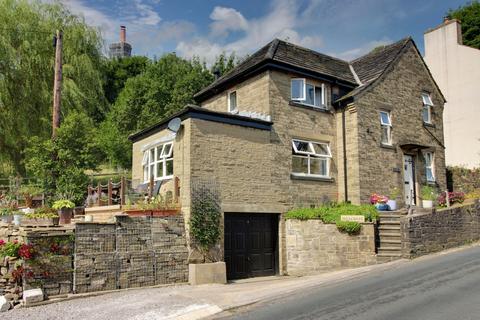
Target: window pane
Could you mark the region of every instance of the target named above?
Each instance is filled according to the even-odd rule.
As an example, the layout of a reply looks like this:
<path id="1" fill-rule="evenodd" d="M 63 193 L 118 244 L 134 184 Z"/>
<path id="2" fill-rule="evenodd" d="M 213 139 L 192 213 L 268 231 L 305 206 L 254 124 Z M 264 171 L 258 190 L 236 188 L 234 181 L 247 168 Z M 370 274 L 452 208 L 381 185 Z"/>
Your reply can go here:
<path id="1" fill-rule="evenodd" d="M 426 123 L 430 123 L 430 106 L 426 105 L 424 105 L 422 111 L 423 121 Z"/>
<path id="2" fill-rule="evenodd" d="M 434 181 L 433 171 L 431 167 L 430 168 L 426 168 L 426 177 L 428 181 Z"/>
<path id="3" fill-rule="evenodd" d="M 381 122 L 382 125 L 391 125 L 390 120 L 389 114 L 386 112 L 380 112 Z"/>
<path id="4" fill-rule="evenodd" d="M 309 149 L 311 148 L 310 147 L 308 142 L 299 141 L 297 140 L 293 140 L 293 142 L 298 152 L 305 152 L 310 153 L 313 151 Z"/>
<path id="5" fill-rule="evenodd" d="M 425 153 L 424 155 L 425 161 L 425 165 L 429 167 L 430 165 L 431 167 L 432 161 L 432 154 L 430 153 Z"/>
<path id="6" fill-rule="evenodd" d="M 150 149 L 150 159 L 149 161 L 150 163 L 155 161 L 155 148 L 151 148 L 153 149 Z"/>
<path id="7" fill-rule="evenodd" d="M 307 104 L 314 105 L 314 92 L 315 88 L 313 85 L 307 84 L 306 85 L 306 98 L 305 103 Z"/>
<path id="8" fill-rule="evenodd" d="M 327 156 L 331 156 L 329 148 L 330 147 L 326 144 L 312 143 L 314 151 L 316 154 L 321 155 Z"/>
<path id="9" fill-rule="evenodd" d="M 143 167 L 143 180 L 145 181 L 149 180 L 148 175 L 148 165 L 147 165 Z"/>
<path id="10" fill-rule="evenodd" d="M 308 174 L 308 159 L 307 157 L 293 156 L 292 163 L 292 172 L 295 173 L 303 173 Z"/>
<path id="11" fill-rule="evenodd" d="M 329 175 L 328 174 L 327 166 L 328 160 L 324 158 L 310 158 L 310 174 L 325 176 Z"/>
<path id="12" fill-rule="evenodd" d="M 161 159 L 164 146 L 162 145 L 161 145 L 157 147 L 157 160 L 160 160 Z"/>
<path id="13" fill-rule="evenodd" d="M 381 142 L 384 144 L 389 144 L 391 143 L 390 134 L 390 127 L 388 126 L 382 125 L 382 131 Z"/>
<path id="14" fill-rule="evenodd" d="M 158 164 L 157 162 L 157 169 L 156 178 L 162 178 L 164 176 L 163 171 L 163 162 L 159 162 Z"/>
<path id="15" fill-rule="evenodd" d="M 236 95 L 236 91 L 229 93 L 229 110 L 232 111 L 236 110 L 237 108 L 237 102 Z"/>
<path id="16" fill-rule="evenodd" d="M 149 177 L 148 180 L 153 176 L 154 178 L 155 170 L 155 164 L 151 164 L 150 167 L 149 173 Z"/>
<path id="17" fill-rule="evenodd" d="M 149 152 L 147 151 L 145 151 L 143 155 L 142 164 L 142 165 L 146 165 L 148 164 L 149 156 Z"/>
<path id="18" fill-rule="evenodd" d="M 172 148 L 172 144 L 169 143 L 164 146 L 163 151 L 162 158 L 166 157 L 170 157 L 171 155 Z"/>
<path id="19" fill-rule="evenodd" d="M 433 103 L 429 94 L 422 94 L 422 98 L 424 106 L 425 105 L 433 105 Z"/>
<path id="20" fill-rule="evenodd" d="M 304 80 L 302 79 L 292 79 L 291 82 L 291 96 L 292 100 L 303 100 L 305 99 L 304 94 Z"/>
<path id="21" fill-rule="evenodd" d="M 315 87 L 315 106 L 322 107 L 322 88 L 320 87 Z"/>
<path id="22" fill-rule="evenodd" d="M 173 159 L 169 160 L 167 160 L 166 163 L 166 176 L 174 175 L 173 174 Z"/>

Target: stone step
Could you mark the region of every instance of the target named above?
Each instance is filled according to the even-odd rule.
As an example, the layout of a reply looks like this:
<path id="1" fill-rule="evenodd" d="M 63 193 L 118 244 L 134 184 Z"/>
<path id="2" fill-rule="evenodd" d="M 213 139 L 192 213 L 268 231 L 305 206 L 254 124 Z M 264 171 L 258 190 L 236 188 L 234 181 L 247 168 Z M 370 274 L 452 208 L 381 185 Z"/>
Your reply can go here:
<path id="1" fill-rule="evenodd" d="M 396 231 L 400 232 L 400 225 L 379 225 L 378 228 L 379 231 Z"/>
<path id="2" fill-rule="evenodd" d="M 400 221 L 392 220 L 380 220 L 379 223 L 379 225 L 400 225 Z"/>
<path id="3" fill-rule="evenodd" d="M 388 237 L 390 238 L 380 238 L 380 242 L 381 246 L 383 244 L 400 245 L 401 245 L 401 240 L 398 238 Z"/>
<path id="4" fill-rule="evenodd" d="M 401 255 L 392 256 L 390 255 L 377 254 L 377 263 L 385 263 L 397 260 L 401 258 Z"/>
<path id="5" fill-rule="evenodd" d="M 380 214 L 379 217 L 380 219 L 385 218 L 392 218 L 399 219 L 404 216 L 403 215 L 397 214 Z"/>
<path id="6" fill-rule="evenodd" d="M 391 253 L 396 253 L 401 251 L 401 248 L 397 246 L 387 245 L 389 246 L 381 246 L 378 248 L 378 252 L 384 253 L 393 252 Z"/>
<path id="7" fill-rule="evenodd" d="M 377 252 L 377 257 L 400 257 L 402 256 L 401 252 L 379 252 L 378 254 Z"/>

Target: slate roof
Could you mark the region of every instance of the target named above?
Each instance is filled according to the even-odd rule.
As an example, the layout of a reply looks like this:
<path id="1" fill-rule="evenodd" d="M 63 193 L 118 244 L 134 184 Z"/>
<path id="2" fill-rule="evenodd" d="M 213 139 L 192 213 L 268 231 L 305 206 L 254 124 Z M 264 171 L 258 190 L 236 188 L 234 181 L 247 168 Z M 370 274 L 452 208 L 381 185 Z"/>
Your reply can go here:
<path id="1" fill-rule="evenodd" d="M 270 62 L 286 65 L 296 68 L 305 70 L 323 75 L 343 81 L 352 86 L 358 85 L 357 84 L 347 61 L 342 60 L 307 49 L 279 39 L 275 39 L 257 51 L 233 69 L 196 94 L 195 98 L 200 101 L 210 94 L 214 94 L 215 89 L 224 85 L 238 77 L 250 72 L 260 67 L 262 64 Z"/>

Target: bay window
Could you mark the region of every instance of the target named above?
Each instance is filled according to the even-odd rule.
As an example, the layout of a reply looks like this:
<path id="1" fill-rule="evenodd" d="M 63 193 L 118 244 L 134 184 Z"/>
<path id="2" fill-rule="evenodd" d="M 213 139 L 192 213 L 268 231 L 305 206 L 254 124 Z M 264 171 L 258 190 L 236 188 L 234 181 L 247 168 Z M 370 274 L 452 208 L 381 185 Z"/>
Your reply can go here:
<path id="1" fill-rule="evenodd" d="M 169 179 L 173 177 L 173 142 L 168 142 L 168 143 L 157 145 L 149 149 L 145 150 L 142 161 L 144 182 L 148 182 L 152 176 L 156 180 L 162 180 Z"/>
<path id="2" fill-rule="evenodd" d="M 329 178 L 330 174 L 330 160 L 332 156 L 330 149 L 329 144 L 321 142 L 317 142 L 294 139 L 292 142 L 292 174 L 298 175 Z"/>
<path id="3" fill-rule="evenodd" d="M 306 105 L 318 108 L 326 109 L 325 89 L 325 85 L 316 86 L 312 84 L 306 82 L 306 79 L 300 78 L 291 79 L 291 100 Z"/>

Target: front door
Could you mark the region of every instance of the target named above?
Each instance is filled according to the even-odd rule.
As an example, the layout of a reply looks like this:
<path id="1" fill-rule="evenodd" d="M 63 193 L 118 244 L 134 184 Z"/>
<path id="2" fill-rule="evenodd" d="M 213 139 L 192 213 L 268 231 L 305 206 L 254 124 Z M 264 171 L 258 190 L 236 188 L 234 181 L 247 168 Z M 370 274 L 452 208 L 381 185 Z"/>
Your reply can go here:
<path id="1" fill-rule="evenodd" d="M 415 178 L 414 173 L 415 173 L 413 156 L 409 155 L 404 155 L 404 176 L 405 204 L 408 205 L 415 205 Z"/>
<path id="2" fill-rule="evenodd" d="M 228 279 L 236 279 L 261 276 L 275 275 L 277 271 L 277 241 L 278 215 L 274 214 L 258 213 L 225 213 L 225 219 L 224 248 Z"/>

